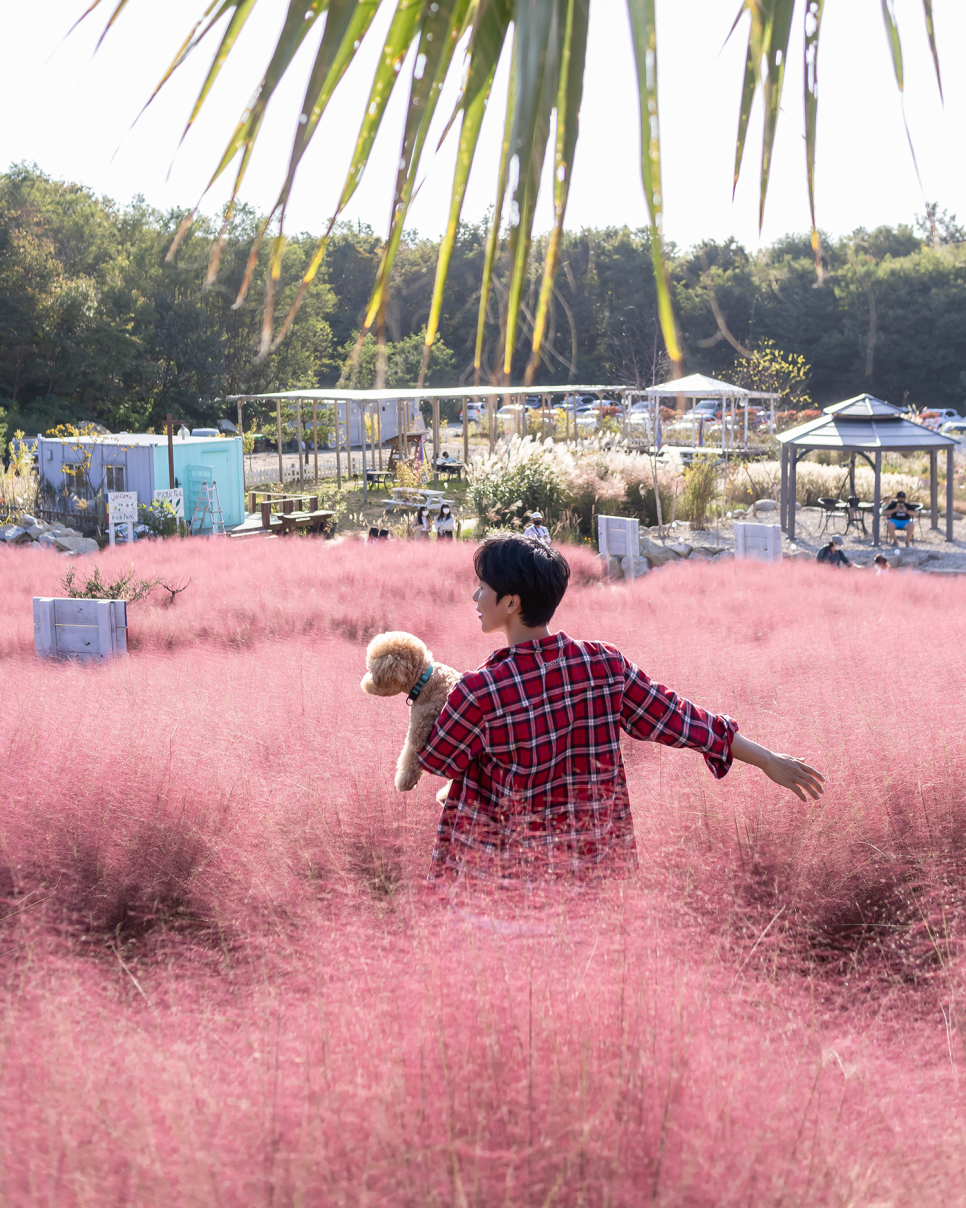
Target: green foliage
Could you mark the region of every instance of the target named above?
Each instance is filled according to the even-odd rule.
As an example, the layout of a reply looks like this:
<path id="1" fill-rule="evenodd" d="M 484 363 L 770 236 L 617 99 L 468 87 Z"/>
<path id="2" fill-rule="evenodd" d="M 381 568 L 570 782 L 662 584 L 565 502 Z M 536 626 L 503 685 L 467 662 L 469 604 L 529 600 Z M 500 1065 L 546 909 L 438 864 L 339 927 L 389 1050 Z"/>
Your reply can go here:
<path id="1" fill-rule="evenodd" d="M 257 216 L 247 207 L 236 208 L 226 235 L 218 284 L 205 288 L 206 265 L 220 223 L 198 223 L 173 264 L 165 259 L 181 215 L 154 211 L 138 198 L 124 210 L 80 186 L 55 181 L 33 168 L 19 164 L 0 178 L 0 392 L 9 400 L 10 420 L 32 433 L 62 422 L 100 421 L 113 431 L 161 427 L 167 411 L 190 425 L 215 423 L 225 412 L 222 400 L 228 395 L 321 385 L 336 369 L 331 332 L 325 317 L 335 304 L 331 291 L 323 285 L 303 307 L 287 341 L 264 362 L 255 363 L 262 318 L 258 302 L 233 307 L 257 231 Z M 306 266 L 313 241 L 307 236 L 291 240 L 292 269 Z M 278 306 L 285 307 L 298 285 L 286 278 L 278 289 Z M 264 281 L 267 255 L 256 257 L 254 279 Z"/>
<path id="2" fill-rule="evenodd" d="M 524 527 L 526 514 L 539 509 L 548 525 L 557 519 L 564 502 L 562 472 L 556 459 L 549 453 L 545 455 L 541 446 L 530 441 L 512 440 L 509 450 L 499 451 L 473 467 L 470 476 L 467 498 L 479 518 L 482 530 Z"/>
<path id="3" fill-rule="evenodd" d="M 684 475 L 684 489 L 681 502 L 683 517 L 689 520 L 691 528 L 699 531 L 704 528 L 707 515 L 710 505 L 718 493 L 718 468 L 714 461 L 709 458 L 701 458 L 696 460 Z"/>
<path id="4" fill-rule="evenodd" d="M 179 531 L 179 526 L 177 512 L 174 506 L 167 500 L 156 500 L 149 505 L 140 504 L 138 508 L 138 521 L 148 529 L 153 537 L 165 537 L 177 535 Z"/>
<path id="5" fill-rule="evenodd" d="M 0 176 L 0 404 L 7 412 L 7 435 L 18 427 L 32 435 L 61 423 L 99 421 L 112 431 L 163 428 L 164 415 L 206 426 L 234 409 L 221 401 L 231 394 L 335 385 L 356 343 L 383 243 L 368 227 L 344 225 L 335 228 L 321 272 L 325 282 L 310 291 L 286 340 L 263 362 L 255 361 L 261 327 L 259 289 L 267 269 L 267 251 L 256 256 L 252 289 L 240 309 L 232 309 L 257 234 L 259 217 L 238 206 L 227 228 L 216 285 L 204 288 L 206 263 L 220 223 L 196 221 L 172 264 L 164 259 L 182 215 L 159 213 L 138 199 L 126 208 L 21 165 Z M 822 406 L 865 390 L 895 402 L 963 408 L 966 386 L 961 333 L 966 327 L 966 245 L 953 216 L 934 213 L 940 245 L 934 248 L 928 224 L 856 231 L 839 241 L 823 237 L 824 287 L 816 289 L 814 259 L 808 236 L 788 236 L 753 256 L 732 240 L 683 251 L 664 245 L 688 371 L 754 383 L 783 393 L 782 409 Z M 538 385 L 579 381 L 649 385 L 669 372 L 660 334 L 649 229 L 612 228 L 563 233 L 558 248 L 562 272 L 551 295 Z M 458 226 L 427 383 L 442 386 L 472 380 L 480 281 L 489 225 Z M 438 243 L 404 234 L 397 252 L 385 314 L 388 385 L 415 385 L 421 364 L 426 316 L 432 304 Z M 312 236 L 291 239 L 275 299 L 282 314 L 315 243 Z M 500 367 L 503 349 L 500 306 L 490 301 L 481 348 L 483 380 Z M 356 382 L 367 387 L 375 381 L 375 337 L 362 342 Z M 528 309 L 534 305 L 549 244 L 535 240 Z M 274 407 L 245 404 L 245 422 L 274 433 Z M 522 338 L 513 359 L 514 380 L 520 380 L 532 351 Z M 501 290 L 511 266 L 504 252 L 496 253 L 493 272 Z M 442 418 L 458 421 L 459 400 L 442 402 Z M 738 351 L 718 325 L 713 299 L 732 339 L 753 356 Z M 329 411 L 321 409 L 320 440 L 328 439 Z"/>
<path id="6" fill-rule="evenodd" d="M 81 582 L 77 582 L 76 567 L 70 567 L 61 581 L 61 585 L 66 595 L 72 598 L 124 600 L 131 604 L 144 599 L 162 582 L 160 578 L 149 580 L 135 578 L 133 563 L 126 574 L 119 574 L 116 578 L 106 581 L 102 580 L 99 567 L 95 567 L 93 573 Z"/>
<path id="7" fill-rule="evenodd" d="M 425 328 L 399 340 L 386 340 L 386 387 L 417 387 L 422 362 L 425 334 Z M 358 333 L 354 334 L 342 348 L 344 384 L 351 388 L 368 389 L 374 387 L 376 380 L 378 350 L 376 338 L 370 331 L 357 348 Z M 438 338 L 434 344 L 430 368 L 425 381 L 426 386 L 453 384 L 454 353 Z"/>

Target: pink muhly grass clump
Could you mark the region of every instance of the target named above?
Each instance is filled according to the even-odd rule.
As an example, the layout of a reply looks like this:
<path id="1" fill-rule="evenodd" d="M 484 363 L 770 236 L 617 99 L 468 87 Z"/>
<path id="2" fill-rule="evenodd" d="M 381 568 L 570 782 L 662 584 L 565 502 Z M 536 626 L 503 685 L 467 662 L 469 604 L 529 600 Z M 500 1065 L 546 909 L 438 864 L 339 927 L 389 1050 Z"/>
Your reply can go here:
<path id="1" fill-rule="evenodd" d="M 29 597 L 57 593 L 64 560 L 0 549 L 6 705 L 0 719 L 0 954 L 5 965 L 2 1195 L 11 1204 L 491 1203 L 940 1204 L 962 1183 L 960 1074 L 963 1064 L 963 854 L 966 727 L 962 713 L 964 590 L 957 581 L 826 573 L 819 567 L 680 566 L 629 585 L 602 585 L 590 554 L 574 550 L 575 579 L 556 621 L 575 637 L 606 639 L 678 692 L 739 719 L 743 733 L 812 761 L 829 775 L 826 798 L 806 806 L 745 767 L 714 783 L 697 754 L 627 741 L 626 756 L 642 867 L 635 877 L 595 889 L 563 887 L 542 895 L 431 894 L 423 885 L 438 815 L 433 778 L 400 795 L 391 782 L 406 723 L 405 704 L 360 693 L 366 641 L 383 627 L 417 632 L 442 662 L 475 667 L 495 644 L 476 628 L 470 547 L 285 541 L 171 541 L 134 548 L 137 574 L 193 580 L 172 606 L 155 597 L 130 607 L 132 655 L 107 667 L 48 665 L 33 658 Z M 104 574 L 128 567 L 131 554 L 100 554 Z"/>

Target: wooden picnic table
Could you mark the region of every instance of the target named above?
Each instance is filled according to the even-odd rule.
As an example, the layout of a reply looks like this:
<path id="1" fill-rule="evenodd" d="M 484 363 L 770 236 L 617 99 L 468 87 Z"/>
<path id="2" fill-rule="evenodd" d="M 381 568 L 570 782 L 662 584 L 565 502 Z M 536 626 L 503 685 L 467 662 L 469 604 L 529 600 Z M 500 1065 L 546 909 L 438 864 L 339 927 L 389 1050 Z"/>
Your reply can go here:
<path id="1" fill-rule="evenodd" d="M 402 488 L 396 488 L 393 498 L 380 501 L 387 511 L 398 508 L 418 509 L 423 506 L 439 508 L 445 504 L 451 507 L 455 506 L 455 501 L 443 498 L 443 492 L 422 489 L 417 491 L 406 491 Z M 417 499 L 412 499 L 413 494 L 420 497 Z"/>
<path id="2" fill-rule="evenodd" d="M 466 466 L 464 462 L 454 461 L 439 460 L 435 465 L 435 473 L 440 474 L 455 475 L 460 478 Z"/>
<path id="3" fill-rule="evenodd" d="M 335 512 L 317 509 L 313 511 L 295 511 L 278 515 L 276 519 L 280 522 L 282 536 L 290 534 L 301 528 L 305 529 L 314 534 L 324 534 L 328 528 L 328 524 Z"/>

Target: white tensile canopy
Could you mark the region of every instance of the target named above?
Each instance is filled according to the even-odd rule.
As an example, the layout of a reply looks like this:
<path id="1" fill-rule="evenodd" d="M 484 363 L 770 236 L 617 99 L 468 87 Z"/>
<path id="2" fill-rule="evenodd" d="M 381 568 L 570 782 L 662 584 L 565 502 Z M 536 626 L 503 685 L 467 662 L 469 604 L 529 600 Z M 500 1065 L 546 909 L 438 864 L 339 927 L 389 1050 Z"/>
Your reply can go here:
<path id="1" fill-rule="evenodd" d="M 649 387 L 644 393 L 661 396 L 681 396 L 689 398 L 730 398 L 771 397 L 753 392 L 733 384 L 695 373 L 687 376 Z"/>
<path id="2" fill-rule="evenodd" d="M 775 403 L 780 395 L 776 393 L 752 390 L 697 373 L 651 386 L 640 391 L 647 399 L 649 404 L 653 403 L 655 431 L 658 430 L 657 416 L 660 400 L 669 398 L 710 399 L 721 399 L 723 412 L 722 433 L 722 451 L 727 455 L 729 429 L 732 437 L 731 446 L 735 448 L 735 416 L 738 408 L 744 407 L 744 446 L 748 441 L 748 408 L 751 400 L 766 400 L 769 404 L 769 431 L 772 436 L 775 431 Z M 730 401 L 730 422 L 728 417 Z"/>

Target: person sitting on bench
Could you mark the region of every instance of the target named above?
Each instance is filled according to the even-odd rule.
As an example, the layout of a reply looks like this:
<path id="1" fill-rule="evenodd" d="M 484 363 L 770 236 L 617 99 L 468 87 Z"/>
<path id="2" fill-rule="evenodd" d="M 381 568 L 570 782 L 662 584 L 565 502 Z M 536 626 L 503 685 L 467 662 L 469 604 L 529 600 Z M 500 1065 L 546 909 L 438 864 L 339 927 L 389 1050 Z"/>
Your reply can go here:
<path id="1" fill-rule="evenodd" d="M 907 503 L 904 491 L 898 491 L 896 495 L 887 505 L 883 513 L 887 521 L 887 531 L 894 547 L 898 547 L 897 533 L 903 533 L 906 547 L 910 546 L 910 538 L 913 530 L 914 514 L 912 509 Z"/>

